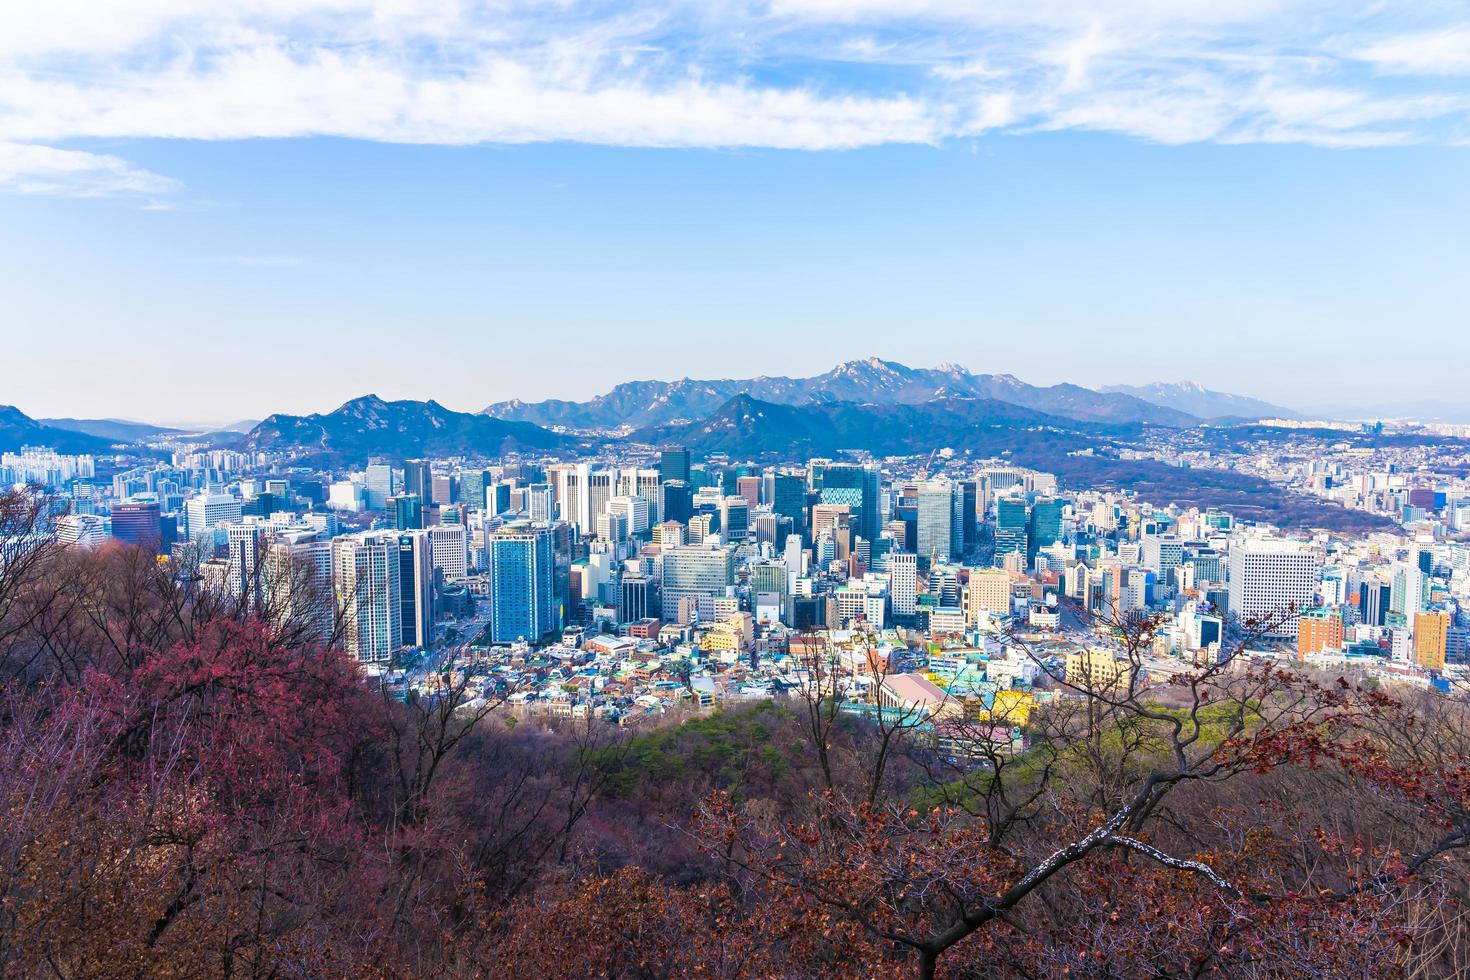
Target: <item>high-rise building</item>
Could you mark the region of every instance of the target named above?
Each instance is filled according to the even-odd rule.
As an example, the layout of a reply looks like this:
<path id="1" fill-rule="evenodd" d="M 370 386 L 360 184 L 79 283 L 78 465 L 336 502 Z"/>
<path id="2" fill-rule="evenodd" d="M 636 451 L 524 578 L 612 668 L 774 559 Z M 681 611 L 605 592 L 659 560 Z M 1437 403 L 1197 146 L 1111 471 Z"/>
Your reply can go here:
<path id="1" fill-rule="evenodd" d="M 222 523 L 233 523 L 242 517 L 241 501 L 228 493 L 206 492 L 189 499 L 185 505 L 186 525 L 186 533 L 190 539 L 194 539 L 214 529 Z"/>
<path id="2" fill-rule="evenodd" d="M 1314 601 L 1321 562 L 1318 554 L 1296 541 L 1277 539 L 1247 539 L 1234 542 L 1230 550 L 1229 612 L 1243 623 L 1249 622 L 1264 635 L 1295 638 L 1297 629 L 1297 616 L 1289 612 L 1293 607 L 1299 610 L 1311 606 Z"/>
<path id="3" fill-rule="evenodd" d="M 691 462 L 689 449 L 682 447 L 670 447 L 663 450 L 660 456 L 659 472 L 661 481 L 679 481 L 688 483 L 690 479 Z"/>
<path id="4" fill-rule="evenodd" d="M 660 485 L 658 510 L 662 521 L 675 521 L 686 524 L 693 515 L 693 489 L 687 481 L 670 480 Z"/>
<path id="5" fill-rule="evenodd" d="M 484 469 L 461 470 L 458 475 L 460 494 L 460 498 L 470 510 L 480 510 L 499 514 L 487 501 L 487 491 L 492 485 L 489 475 Z"/>
<path id="6" fill-rule="evenodd" d="M 1016 553 L 1025 554 L 1027 517 L 1026 503 L 1022 497 L 1003 497 L 996 500 L 996 526 L 994 540 L 995 565 L 1002 565 L 1006 555 Z"/>
<path id="7" fill-rule="evenodd" d="M 338 605 L 343 619 L 344 640 L 348 653 L 365 663 L 386 663 L 400 647 L 402 639 L 398 532 L 366 532 L 362 534 L 340 536 L 332 542 L 332 579 Z"/>
<path id="8" fill-rule="evenodd" d="M 382 510 L 386 505 L 387 499 L 397 493 L 398 484 L 391 464 L 381 460 L 372 460 L 366 468 L 364 478 L 364 504 L 368 510 Z"/>
<path id="9" fill-rule="evenodd" d="M 889 586 L 888 592 L 893 614 L 900 617 L 911 617 L 917 615 L 918 576 L 916 555 L 908 552 L 895 552 L 888 556 L 887 567 Z"/>
<path id="10" fill-rule="evenodd" d="M 877 540 L 885 516 L 879 508 L 881 473 L 876 464 L 835 463 L 819 461 L 812 464 L 811 485 L 818 492 L 821 503 L 848 505 L 852 510 L 857 533 L 869 541 Z"/>
<path id="11" fill-rule="evenodd" d="M 1448 631 L 1450 623 L 1450 614 L 1443 612 L 1420 612 L 1415 615 L 1413 628 L 1414 638 L 1415 661 L 1420 667 L 1431 670 L 1443 670 L 1446 662 Z"/>
<path id="12" fill-rule="evenodd" d="M 441 524 L 427 529 L 430 542 L 433 569 L 444 582 L 458 582 L 469 576 L 468 532 L 465 526 L 457 524 Z"/>
<path id="13" fill-rule="evenodd" d="M 702 621 L 713 621 L 715 600 L 724 597 L 734 582 L 734 567 L 733 550 L 722 547 L 711 547 L 695 544 L 664 549 L 662 560 L 662 581 L 660 590 L 662 601 L 662 619 L 671 622 L 678 621 L 679 600 L 688 598 L 694 601 Z"/>
<path id="14" fill-rule="evenodd" d="M 433 489 L 430 463 L 426 460 L 409 460 L 404 463 L 403 471 L 404 475 L 403 493 L 417 495 L 420 501 L 426 504 L 432 501 L 432 493 Z"/>
<path id="15" fill-rule="evenodd" d="M 423 499 L 414 493 L 406 493 L 389 498 L 387 505 L 388 511 L 394 522 L 393 526 L 400 531 L 424 528 Z"/>
<path id="16" fill-rule="evenodd" d="M 460 489 L 457 476 L 446 474 L 432 476 L 431 495 L 430 499 L 434 505 L 443 507 L 458 502 L 460 498 Z"/>
<path id="17" fill-rule="evenodd" d="M 325 642 L 331 639 L 335 630 L 336 610 L 332 586 L 333 559 L 331 541 L 315 531 L 285 531 L 277 534 L 266 548 L 264 572 L 265 605 L 267 617 L 277 628 L 287 626 L 304 629 L 314 639 Z"/>
<path id="18" fill-rule="evenodd" d="M 427 648 L 433 645 L 435 580 L 431 539 L 427 530 L 417 529 L 398 534 L 398 561 L 400 606 L 401 644 L 404 648 L 412 647 Z"/>
<path id="19" fill-rule="evenodd" d="M 86 548 L 99 546 L 106 538 L 105 522 L 101 516 L 85 514 L 67 514 L 58 519 L 56 525 L 56 535 L 58 542 L 64 545 Z"/>
<path id="20" fill-rule="evenodd" d="M 1304 610 L 1298 618 L 1297 629 L 1297 651 L 1298 659 L 1327 650 L 1341 649 L 1344 641 L 1344 624 L 1341 610 L 1336 608 L 1316 607 Z"/>
<path id="21" fill-rule="evenodd" d="M 628 535 L 641 539 L 647 539 L 651 525 L 649 501 L 641 496 L 619 496 L 611 499 L 607 506 L 608 513 L 618 515 L 625 520 Z"/>
<path id="22" fill-rule="evenodd" d="M 806 515 L 807 493 L 804 477 L 797 474 L 776 472 L 771 474 L 769 492 L 771 509 L 777 514 L 791 518 L 793 533 L 802 534 L 806 528 Z"/>
<path id="23" fill-rule="evenodd" d="M 752 510 L 759 506 L 761 502 L 760 496 L 761 482 L 761 476 L 739 476 L 736 481 L 736 494 L 744 498 Z"/>
<path id="24" fill-rule="evenodd" d="M 956 557 L 963 532 L 962 515 L 959 510 L 963 500 L 955 483 L 941 478 L 919 483 L 916 495 L 916 551 L 920 557 L 932 561 L 946 561 Z M 955 534 L 957 516 L 961 518 L 959 523 L 960 535 Z"/>
<path id="25" fill-rule="evenodd" d="M 126 544 L 152 549 L 157 555 L 162 553 L 163 542 L 160 504 L 155 501 L 132 501 L 115 504 L 111 509 L 112 534 L 115 539 Z"/>
<path id="26" fill-rule="evenodd" d="M 553 536 L 551 529 L 522 522 L 501 527 L 487 535 L 490 588 L 490 632 L 493 643 L 511 643 L 521 638 L 535 643 L 559 627 L 555 598 Z"/>
<path id="27" fill-rule="evenodd" d="M 723 542 L 737 544 L 743 542 L 748 538 L 750 529 L 750 507 L 743 496 L 725 496 L 720 500 L 719 509 L 721 535 Z"/>
<path id="28" fill-rule="evenodd" d="M 1043 499 L 1035 502 L 1031 508 L 1027 523 L 1027 568 L 1033 567 L 1038 551 L 1061 540 L 1063 507 L 1062 502 L 1056 499 Z M 1177 567 L 1179 554 L 1175 554 L 1173 564 Z"/>
<path id="29" fill-rule="evenodd" d="M 1011 584 L 1009 574 L 999 569 L 977 569 L 970 569 L 966 592 L 966 600 L 969 619 L 972 624 L 978 624 L 982 613 L 998 616 L 1009 616 L 1011 611 Z"/>

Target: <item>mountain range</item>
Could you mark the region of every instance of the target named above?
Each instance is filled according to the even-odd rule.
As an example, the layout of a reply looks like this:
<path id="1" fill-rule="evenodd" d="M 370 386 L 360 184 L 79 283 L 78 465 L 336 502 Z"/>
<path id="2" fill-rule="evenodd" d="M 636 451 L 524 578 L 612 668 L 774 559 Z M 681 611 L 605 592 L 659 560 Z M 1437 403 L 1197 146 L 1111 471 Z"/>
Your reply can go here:
<path id="1" fill-rule="evenodd" d="M 677 421 L 689 421 L 706 417 L 735 396 L 745 394 L 765 403 L 792 405 L 839 402 L 915 405 L 955 398 L 990 399 L 1073 420 L 1112 423 L 1141 423 L 1180 427 L 1197 424 L 1200 418 L 1168 406 L 1158 405 L 1126 393 L 1102 392 L 1071 384 L 1036 387 L 1007 374 L 994 375 L 974 374 L 962 367 L 946 364 L 933 368 L 915 368 L 874 357 L 844 362 L 827 372 L 810 378 L 766 377 L 738 379 L 625 382 L 585 402 L 552 400 L 530 403 L 518 400 L 495 403 L 484 409 L 485 416 L 579 430 L 628 430 Z"/>
<path id="2" fill-rule="evenodd" d="M 1203 419 L 1235 418 L 1253 420 L 1265 418 L 1297 419 L 1302 417 L 1298 412 L 1255 398 L 1209 390 L 1195 382 L 1184 381 L 1173 383 L 1158 382 L 1142 386 L 1112 385 L 1099 388 L 1100 392 L 1129 395 L 1158 406 L 1169 408 Z"/>
<path id="3" fill-rule="evenodd" d="M 106 454 L 111 448 L 113 440 L 49 425 L 30 417 L 14 406 L 0 405 L 0 451 L 15 451 L 24 446 L 45 446 L 62 453 L 81 454 Z"/>
<path id="4" fill-rule="evenodd" d="M 914 404 L 891 403 L 815 402 L 802 405 L 778 404 L 740 393 L 702 420 L 644 427 L 628 436 L 637 443 L 684 445 L 701 454 L 724 453 L 737 458 L 782 455 L 790 458 L 833 455 L 848 450 L 865 450 L 879 456 L 920 454 L 942 446 L 984 454 L 1000 454 L 1028 444 L 1061 442 L 1077 448 L 1118 435 L 1138 433 L 1139 427 L 1083 422 L 1047 414 L 996 399 L 959 397 Z"/>
<path id="5" fill-rule="evenodd" d="M 349 400 L 334 411 L 301 416 L 274 413 L 259 423 L 240 441 L 240 447 L 249 450 L 306 450 L 328 455 L 364 457 L 378 454 L 397 458 L 470 454 L 499 455 L 519 449 L 551 450 L 568 446 L 574 440 L 532 424 L 488 417 L 482 414 L 454 412 L 433 401 L 385 401 L 374 394 Z"/>

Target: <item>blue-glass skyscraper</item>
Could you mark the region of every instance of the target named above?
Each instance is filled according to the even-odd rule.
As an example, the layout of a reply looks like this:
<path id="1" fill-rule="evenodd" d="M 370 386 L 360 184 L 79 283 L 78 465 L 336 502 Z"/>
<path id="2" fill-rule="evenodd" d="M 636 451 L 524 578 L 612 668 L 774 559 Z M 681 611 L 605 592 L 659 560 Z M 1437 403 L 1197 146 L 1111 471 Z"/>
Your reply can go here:
<path id="1" fill-rule="evenodd" d="M 487 537 L 487 551 L 490 581 L 491 637 L 495 643 L 510 643 L 522 638 L 534 642 L 557 628 L 553 573 L 553 537 L 550 529 L 522 523 L 498 528 Z"/>

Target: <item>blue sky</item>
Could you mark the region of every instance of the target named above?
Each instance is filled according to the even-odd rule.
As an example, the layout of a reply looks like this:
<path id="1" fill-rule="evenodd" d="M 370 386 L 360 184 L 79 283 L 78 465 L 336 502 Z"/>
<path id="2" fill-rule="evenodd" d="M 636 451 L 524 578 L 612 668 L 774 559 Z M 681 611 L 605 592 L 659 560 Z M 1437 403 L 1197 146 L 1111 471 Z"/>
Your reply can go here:
<path id="1" fill-rule="evenodd" d="M 1122 1 L 1102 16 L 1084 4 L 789 0 L 771 4 L 417 4 L 352 0 L 246 4 L 61 3 L 53 19 L 0 14 L 0 332 L 7 346 L 0 398 L 34 414 L 206 419 L 324 410 L 365 391 L 474 409 L 503 398 L 579 397 L 629 378 L 817 373 L 841 359 L 875 354 L 920 365 L 951 361 L 1036 382 L 1125 383 L 1185 379 L 1295 405 L 1461 400 L 1470 321 L 1470 14 L 1455 5 L 1232 3 Z"/>

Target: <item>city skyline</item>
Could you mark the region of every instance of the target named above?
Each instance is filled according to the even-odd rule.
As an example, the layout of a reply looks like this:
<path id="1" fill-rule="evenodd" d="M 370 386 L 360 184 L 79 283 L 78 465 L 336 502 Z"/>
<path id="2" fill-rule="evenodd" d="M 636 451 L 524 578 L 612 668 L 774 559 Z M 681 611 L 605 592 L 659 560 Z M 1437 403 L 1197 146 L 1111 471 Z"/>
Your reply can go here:
<path id="1" fill-rule="evenodd" d="M 1181 379 L 1302 408 L 1460 401 L 1457 379 L 1410 356 L 1375 358 L 1369 377 L 1349 357 L 1404 335 L 1423 337 L 1437 362 L 1467 355 L 1466 245 L 1470 32 L 1453 9 L 1252 3 L 1221 13 L 1209 5 L 1136 3 L 1104 13 L 1077 5 L 785 4 L 536 8 L 510 3 L 491 14 L 345 2 L 279 10 L 181 5 L 125 12 L 64 7 L 42 24 L 18 9 L 0 18 L 0 267 L 9 367 L 0 399 L 35 415 L 226 421 L 275 411 L 318 412 L 361 394 L 438 400 L 467 411 L 501 399 L 573 398 L 630 379 L 816 373 L 839 359 L 873 354 L 907 363 L 952 362 L 1037 383 L 1138 384 Z M 716 361 L 688 349 L 712 337 L 727 338 Z"/>

